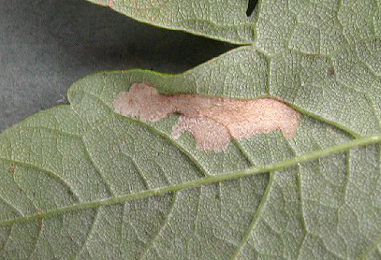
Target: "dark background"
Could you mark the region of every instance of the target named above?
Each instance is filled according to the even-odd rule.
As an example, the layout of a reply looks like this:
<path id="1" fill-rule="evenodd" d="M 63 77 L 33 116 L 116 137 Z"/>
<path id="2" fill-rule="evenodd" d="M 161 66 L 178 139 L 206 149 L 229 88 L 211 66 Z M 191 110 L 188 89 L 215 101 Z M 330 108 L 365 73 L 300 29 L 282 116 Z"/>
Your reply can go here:
<path id="1" fill-rule="evenodd" d="M 140 23 L 104 7 L 97 6 L 82 0 L 0 0 L 0 132 L 24 118 L 40 110 L 62 103 L 66 103 L 66 93 L 69 86 L 76 80 L 89 74 L 104 70 L 119 70 L 135 68 L 149 69 L 167 73 L 178 73 L 191 68 L 234 47 L 225 43 L 191 35 L 183 32 L 166 30 Z"/>

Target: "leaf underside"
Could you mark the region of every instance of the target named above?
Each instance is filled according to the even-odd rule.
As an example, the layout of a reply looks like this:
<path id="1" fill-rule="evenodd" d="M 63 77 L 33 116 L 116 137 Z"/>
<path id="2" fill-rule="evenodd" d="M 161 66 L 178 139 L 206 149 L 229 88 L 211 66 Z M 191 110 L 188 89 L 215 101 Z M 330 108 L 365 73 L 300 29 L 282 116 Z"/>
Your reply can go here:
<path id="1" fill-rule="evenodd" d="M 294 259 L 381 259 L 381 181 L 380 177 L 381 57 L 381 1 L 372 0 L 352 1 L 319 0 L 259 1 L 252 17 L 246 17 L 247 1 L 210 0 L 186 1 L 141 1 L 115 0 L 111 2 L 93 1 L 110 7 L 133 18 L 162 27 L 181 30 L 247 46 L 240 47 L 182 74 L 166 75 L 141 70 L 106 72 L 89 76 L 74 83 L 68 94 L 70 104 L 42 111 L 0 134 L 0 260 L 19 259 Z M 281 99 L 304 115 L 294 138 L 285 138 L 279 132 L 233 141 L 224 153 L 204 152 L 196 149 L 193 137 L 187 134 L 174 141 L 170 130 L 179 116 L 173 115 L 151 124 L 116 114 L 112 105 L 118 93 L 129 89 L 132 83 L 148 81 L 164 94 L 188 93 L 244 99 L 254 99 L 268 96 Z"/>

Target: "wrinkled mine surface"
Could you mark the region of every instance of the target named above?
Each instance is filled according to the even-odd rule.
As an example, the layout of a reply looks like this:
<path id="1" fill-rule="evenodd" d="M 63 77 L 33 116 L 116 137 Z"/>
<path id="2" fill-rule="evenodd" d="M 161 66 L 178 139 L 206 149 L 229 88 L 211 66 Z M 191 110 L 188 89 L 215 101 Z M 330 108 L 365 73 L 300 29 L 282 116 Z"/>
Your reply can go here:
<path id="1" fill-rule="evenodd" d="M 155 122 L 173 113 L 180 113 L 179 121 L 173 126 L 173 137 L 178 138 L 183 132 L 190 132 L 195 139 L 197 147 L 205 151 L 211 150 L 218 152 L 225 150 L 232 138 L 238 139 L 250 137 L 257 134 L 265 134 L 279 129 L 285 137 L 293 137 L 299 124 L 300 114 L 292 108 L 285 104 L 279 101 L 271 99 L 245 100 L 237 100 L 226 98 L 217 98 L 198 95 L 185 94 L 171 95 L 163 95 L 159 94 L 155 87 L 145 82 L 143 83 L 134 83 L 131 87 L 129 91 L 121 92 L 116 99 L 114 103 L 114 108 L 120 113 L 126 116 L 138 117 L 142 121 L 146 121 Z"/>

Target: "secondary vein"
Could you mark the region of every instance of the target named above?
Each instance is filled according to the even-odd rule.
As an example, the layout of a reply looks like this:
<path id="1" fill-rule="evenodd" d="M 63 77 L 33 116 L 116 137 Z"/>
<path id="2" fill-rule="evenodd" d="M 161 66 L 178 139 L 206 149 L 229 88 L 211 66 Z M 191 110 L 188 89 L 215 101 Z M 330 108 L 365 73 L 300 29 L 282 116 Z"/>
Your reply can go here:
<path id="1" fill-rule="evenodd" d="M 152 196 L 198 187 L 213 183 L 240 178 L 251 175 L 274 171 L 290 167 L 302 163 L 310 161 L 333 154 L 345 151 L 358 146 L 362 146 L 381 142 L 381 136 L 373 136 L 356 139 L 352 141 L 337 145 L 321 150 L 280 162 L 259 167 L 252 167 L 241 170 L 234 171 L 218 175 L 213 175 L 193 181 L 156 189 L 147 190 L 141 192 L 118 197 L 113 197 L 96 201 L 74 204 L 70 206 L 59 208 L 49 211 L 36 214 L 3 221 L 0 222 L 0 227 L 34 221 L 43 218 L 52 217 L 56 215 L 90 208 L 94 208 L 121 203 L 141 198 L 146 198 Z"/>

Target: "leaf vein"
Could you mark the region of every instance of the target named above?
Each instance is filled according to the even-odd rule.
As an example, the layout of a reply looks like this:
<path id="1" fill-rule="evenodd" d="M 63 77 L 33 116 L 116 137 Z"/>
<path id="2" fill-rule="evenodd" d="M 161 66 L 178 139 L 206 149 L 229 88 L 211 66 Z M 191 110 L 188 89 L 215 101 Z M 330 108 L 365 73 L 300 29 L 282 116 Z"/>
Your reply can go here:
<path id="1" fill-rule="evenodd" d="M 182 147 L 179 143 L 175 141 L 166 134 L 162 132 L 153 126 L 149 124 L 143 122 L 137 119 L 131 117 L 127 117 L 117 113 L 104 101 L 95 95 L 91 93 L 83 91 L 85 93 L 89 95 L 103 104 L 103 106 L 107 108 L 111 114 L 116 115 L 117 117 L 137 123 L 153 133 L 156 134 L 166 140 L 171 144 L 177 148 L 183 155 L 185 155 L 204 176 L 208 176 L 210 175 L 198 162 L 193 156 L 192 154 Z"/>
<path id="2" fill-rule="evenodd" d="M 25 162 L 17 161 L 13 159 L 9 159 L 1 157 L 0 156 L 0 160 L 2 160 L 9 163 L 13 163 L 27 168 L 31 168 L 43 173 L 51 177 L 64 186 L 68 189 L 73 196 L 77 202 L 81 202 L 81 201 L 78 195 L 76 194 L 68 183 L 56 173 L 52 171 L 33 164 Z"/>
<path id="3" fill-rule="evenodd" d="M 81 138 L 81 141 L 84 147 L 84 151 L 87 158 L 91 165 L 92 165 L 105 186 L 106 190 L 110 195 L 115 196 L 115 195 L 110 184 L 106 179 L 104 175 L 103 175 L 101 171 L 95 163 L 92 158 L 88 150 L 85 142 L 83 138 Z"/>
<path id="4" fill-rule="evenodd" d="M 137 259 L 139 260 L 143 259 L 146 254 L 153 245 L 161 233 L 164 228 L 167 224 L 169 219 L 173 212 L 173 210 L 175 206 L 177 194 L 174 192 L 172 197 L 172 201 L 168 210 L 168 212 L 162 224 L 152 238 L 148 244 L 145 248 L 144 252 L 142 252 L 141 256 Z"/>
<path id="5" fill-rule="evenodd" d="M 167 187 L 149 190 L 141 192 L 118 197 L 114 197 L 90 202 L 79 203 L 45 212 L 38 214 L 26 216 L 15 219 L 3 221 L 0 221 L 0 227 L 20 223 L 24 223 L 29 221 L 33 221 L 40 217 L 45 218 L 51 217 L 60 214 L 86 209 L 116 204 L 136 199 L 159 195 L 191 188 L 203 186 L 209 184 L 227 180 L 231 180 L 262 173 L 275 171 L 293 166 L 302 163 L 308 162 L 323 157 L 345 151 L 358 146 L 363 146 L 381 142 L 381 136 L 373 136 L 356 139 L 342 144 L 329 147 L 322 150 L 314 152 L 277 163 L 267 165 L 259 167 L 251 167 L 246 169 L 234 171 L 218 175 L 212 175 L 204 178 Z"/>
<path id="6" fill-rule="evenodd" d="M 270 175 L 269 183 L 268 183 L 264 194 L 259 205 L 257 210 L 255 211 L 253 215 L 252 220 L 248 228 L 246 233 L 244 235 L 236 250 L 230 259 L 231 260 L 232 260 L 236 259 L 239 255 L 242 249 L 249 239 L 252 231 L 256 226 L 259 220 L 264 209 L 271 192 L 273 185 L 275 177 L 273 171 Z"/>

